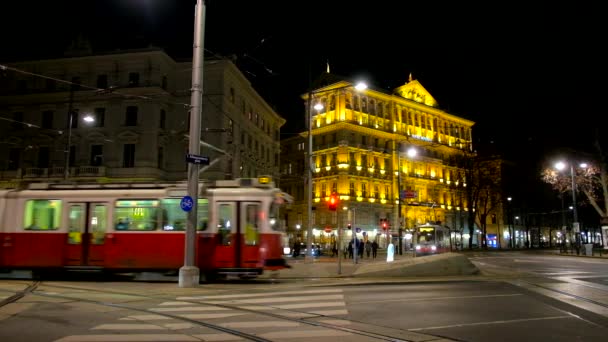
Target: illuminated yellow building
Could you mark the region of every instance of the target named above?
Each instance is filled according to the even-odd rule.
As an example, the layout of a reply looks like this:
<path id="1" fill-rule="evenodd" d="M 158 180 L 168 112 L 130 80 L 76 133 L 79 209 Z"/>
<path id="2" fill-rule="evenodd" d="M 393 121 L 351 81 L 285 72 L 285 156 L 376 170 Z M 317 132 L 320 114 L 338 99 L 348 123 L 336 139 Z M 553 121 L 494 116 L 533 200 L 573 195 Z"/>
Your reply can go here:
<path id="1" fill-rule="evenodd" d="M 313 205 L 312 218 L 315 240 L 322 242 L 335 233 L 338 226 L 347 227 L 348 223 L 361 229 L 369 239 L 387 239 L 381 223 L 385 221 L 394 235 L 400 228 L 409 229 L 425 223 L 437 223 L 455 229 L 462 229 L 466 223 L 465 179 L 463 170 L 457 167 L 456 160 L 472 151 L 471 139 L 473 122 L 440 109 L 437 102 L 421 84 L 410 77 L 407 82 L 390 93 L 369 88 L 359 92 L 351 82 L 341 81 L 314 90 L 302 96 L 308 113 L 312 114 L 313 159 Z M 305 157 L 308 131 L 282 142 L 282 188 L 293 194 L 297 201 L 288 217 L 288 225 L 301 227 L 299 236 L 306 232 L 307 214 Z M 326 202 L 334 191 L 339 195 L 341 201 L 338 213 L 328 211 Z M 407 154 L 412 148 L 416 151 L 415 157 Z M 352 233 L 348 231 L 344 239 L 348 239 Z"/>

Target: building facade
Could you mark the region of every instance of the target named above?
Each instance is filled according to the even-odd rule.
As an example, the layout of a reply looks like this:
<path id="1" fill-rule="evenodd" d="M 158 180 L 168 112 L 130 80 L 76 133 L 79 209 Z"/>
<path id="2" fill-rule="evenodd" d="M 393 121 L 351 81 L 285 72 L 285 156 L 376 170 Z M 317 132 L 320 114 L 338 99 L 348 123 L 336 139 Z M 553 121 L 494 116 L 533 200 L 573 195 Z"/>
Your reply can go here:
<path id="1" fill-rule="evenodd" d="M 188 143 L 191 78 L 191 62 L 176 61 L 160 49 L 148 49 L 5 64 L 0 80 L 0 180 L 5 188 L 26 182 L 49 181 L 180 181 L 186 179 Z M 200 175 L 204 179 L 226 179 L 264 175 L 279 177 L 280 128 L 286 121 L 269 106 L 231 60 L 205 60 L 204 71 L 201 141 L 201 154 L 209 157 L 213 164 Z"/>
<path id="2" fill-rule="evenodd" d="M 329 243 L 337 237 L 337 227 L 352 226 L 341 239 L 350 240 L 354 229 L 360 228 L 359 238 L 379 240 L 381 246 L 392 239 L 399 239 L 406 248 L 411 247 L 411 233 L 415 227 L 425 224 L 434 224 L 448 227 L 453 231 L 466 231 L 468 205 L 465 192 L 467 184 L 466 174 L 457 161 L 472 153 L 472 128 L 474 122 L 441 110 L 435 100 L 421 84 L 410 77 L 408 82 L 389 93 L 369 88 L 358 92 L 352 83 L 341 81 L 314 89 L 302 97 L 306 104 L 306 110 L 312 118 L 312 142 L 313 199 L 312 222 L 315 242 Z M 307 221 L 306 178 L 306 159 L 308 132 L 303 132 L 298 136 L 283 140 L 282 175 L 282 188 L 293 194 L 296 202 L 288 214 L 289 230 L 294 238 L 305 238 Z M 340 199 L 339 209 L 335 212 L 327 210 L 327 203 L 332 193 L 337 193 Z"/>

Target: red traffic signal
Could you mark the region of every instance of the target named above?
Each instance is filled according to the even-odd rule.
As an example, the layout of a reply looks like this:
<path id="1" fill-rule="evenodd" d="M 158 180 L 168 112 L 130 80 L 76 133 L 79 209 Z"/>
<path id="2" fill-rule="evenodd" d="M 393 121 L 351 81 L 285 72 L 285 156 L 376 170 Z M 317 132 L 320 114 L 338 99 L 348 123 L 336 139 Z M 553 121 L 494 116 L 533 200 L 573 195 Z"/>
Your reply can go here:
<path id="1" fill-rule="evenodd" d="M 351 223 L 348 223 L 347 228 L 350 230 L 352 227 Z"/>
<path id="2" fill-rule="evenodd" d="M 388 228 L 388 220 L 386 219 L 381 219 L 381 226 L 383 230 L 387 230 Z"/>
<path id="3" fill-rule="evenodd" d="M 338 204 L 339 200 L 337 194 L 333 193 L 330 197 L 328 204 L 328 209 L 331 211 L 336 211 L 337 209 Z"/>

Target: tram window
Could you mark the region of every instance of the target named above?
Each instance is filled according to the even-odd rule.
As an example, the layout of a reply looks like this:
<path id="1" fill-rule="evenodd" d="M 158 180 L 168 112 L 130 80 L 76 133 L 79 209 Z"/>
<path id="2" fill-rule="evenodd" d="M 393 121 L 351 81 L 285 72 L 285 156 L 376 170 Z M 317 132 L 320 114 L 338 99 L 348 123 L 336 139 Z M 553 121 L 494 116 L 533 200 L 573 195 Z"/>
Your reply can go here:
<path id="1" fill-rule="evenodd" d="M 284 227 L 284 223 L 280 218 L 280 214 L 279 212 L 281 205 L 280 205 L 276 203 L 272 203 L 270 209 L 269 216 L 269 220 L 270 226 L 272 230 L 277 231 L 286 232 L 285 225 Z"/>
<path id="2" fill-rule="evenodd" d="M 24 230 L 55 230 L 59 229 L 61 218 L 61 210 L 62 202 L 59 200 L 28 200 L 26 202 L 24 216 Z"/>
<path id="3" fill-rule="evenodd" d="M 98 245 L 103 244 L 105 239 L 107 211 L 106 205 L 100 204 L 95 204 L 90 218 L 91 236 L 91 243 Z"/>
<path id="4" fill-rule="evenodd" d="M 259 224 L 259 214 L 258 216 L 259 208 L 259 204 L 246 204 L 246 211 L 245 234 L 245 245 L 257 245 L 259 242 L 259 234 L 258 230 Z"/>
<path id="5" fill-rule="evenodd" d="M 218 234 L 221 244 L 227 246 L 231 244 L 232 232 L 232 225 L 234 221 L 233 204 L 219 204 L 218 217 Z"/>
<path id="6" fill-rule="evenodd" d="M 82 235 L 84 224 L 84 204 L 73 204 L 69 206 L 69 215 L 68 238 L 68 244 L 80 244 L 82 241 Z"/>
<path id="7" fill-rule="evenodd" d="M 162 223 L 162 229 L 166 231 L 182 231 L 186 229 L 187 216 L 187 212 L 183 211 L 180 206 L 181 199 L 173 198 L 161 199 Z M 207 230 L 208 214 L 208 199 L 198 199 L 197 213 L 198 221 L 197 230 L 202 231 Z"/>
<path id="8" fill-rule="evenodd" d="M 156 230 L 157 228 L 158 217 L 157 216 L 159 204 L 159 200 L 117 200 L 114 209 L 115 227 L 116 230 L 144 231 Z"/>

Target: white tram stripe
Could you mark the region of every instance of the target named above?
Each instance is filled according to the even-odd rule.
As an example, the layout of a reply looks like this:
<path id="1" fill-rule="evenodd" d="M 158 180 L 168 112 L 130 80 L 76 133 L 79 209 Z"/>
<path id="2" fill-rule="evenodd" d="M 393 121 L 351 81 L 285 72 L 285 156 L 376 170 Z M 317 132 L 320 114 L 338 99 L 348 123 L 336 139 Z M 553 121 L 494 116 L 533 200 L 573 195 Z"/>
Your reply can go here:
<path id="1" fill-rule="evenodd" d="M 192 335 L 192 336 L 200 339 L 203 341 L 231 341 L 242 340 L 244 339 L 238 336 L 225 333 L 218 333 L 216 334 L 200 334 Z"/>
<path id="2" fill-rule="evenodd" d="M 264 298 L 248 299 L 238 300 L 234 302 L 241 303 L 256 304 L 265 303 L 269 304 L 274 303 L 289 302 L 308 301 L 313 300 L 317 301 L 332 300 L 341 300 L 345 297 L 341 294 L 336 295 L 314 296 L 287 297 L 274 297 Z M 217 302 L 216 304 L 225 303 L 227 301 Z"/>
<path id="3" fill-rule="evenodd" d="M 176 307 L 154 308 L 150 308 L 149 311 L 160 312 L 168 312 L 199 311 L 221 311 L 230 310 L 226 308 L 213 307 L 191 306 L 187 306 L 189 307 Z"/>
<path id="4" fill-rule="evenodd" d="M 324 330 L 299 330 L 295 331 L 291 330 L 282 331 L 266 333 L 258 335 L 263 338 L 269 339 L 290 338 L 303 338 L 326 337 L 351 336 L 353 335 L 349 332 L 337 330 L 322 329 Z"/>
<path id="5" fill-rule="evenodd" d="M 150 324 L 136 323 L 132 324 L 122 323 L 117 324 L 102 324 L 94 327 L 90 330 L 155 330 L 166 329 L 158 325 Z"/>
<path id="6" fill-rule="evenodd" d="M 345 306 L 345 302 L 326 302 L 324 303 L 302 303 L 296 304 L 276 305 L 275 307 L 282 309 L 299 309 L 304 308 L 325 307 Z"/>
<path id="7" fill-rule="evenodd" d="M 223 323 L 219 325 L 228 328 L 256 328 L 277 327 L 296 327 L 301 325 L 297 322 L 279 321 L 249 321 L 247 322 L 237 322 Z"/>
<path id="8" fill-rule="evenodd" d="M 176 299 L 181 301 L 194 300 L 221 299 L 242 298 L 261 297 L 283 295 L 290 295 L 294 294 L 298 295 L 307 294 L 332 293 L 344 292 L 340 289 L 324 289 L 322 290 L 316 290 L 294 291 L 275 292 L 269 293 L 252 293 L 248 294 L 246 293 L 242 294 L 224 295 L 203 296 L 187 297 L 177 297 Z"/>
<path id="9" fill-rule="evenodd" d="M 54 341 L 55 342 L 154 342 L 191 341 L 196 341 L 201 342 L 198 338 L 182 334 L 122 334 L 112 335 L 108 334 L 106 335 L 73 335 L 64 337 Z"/>

